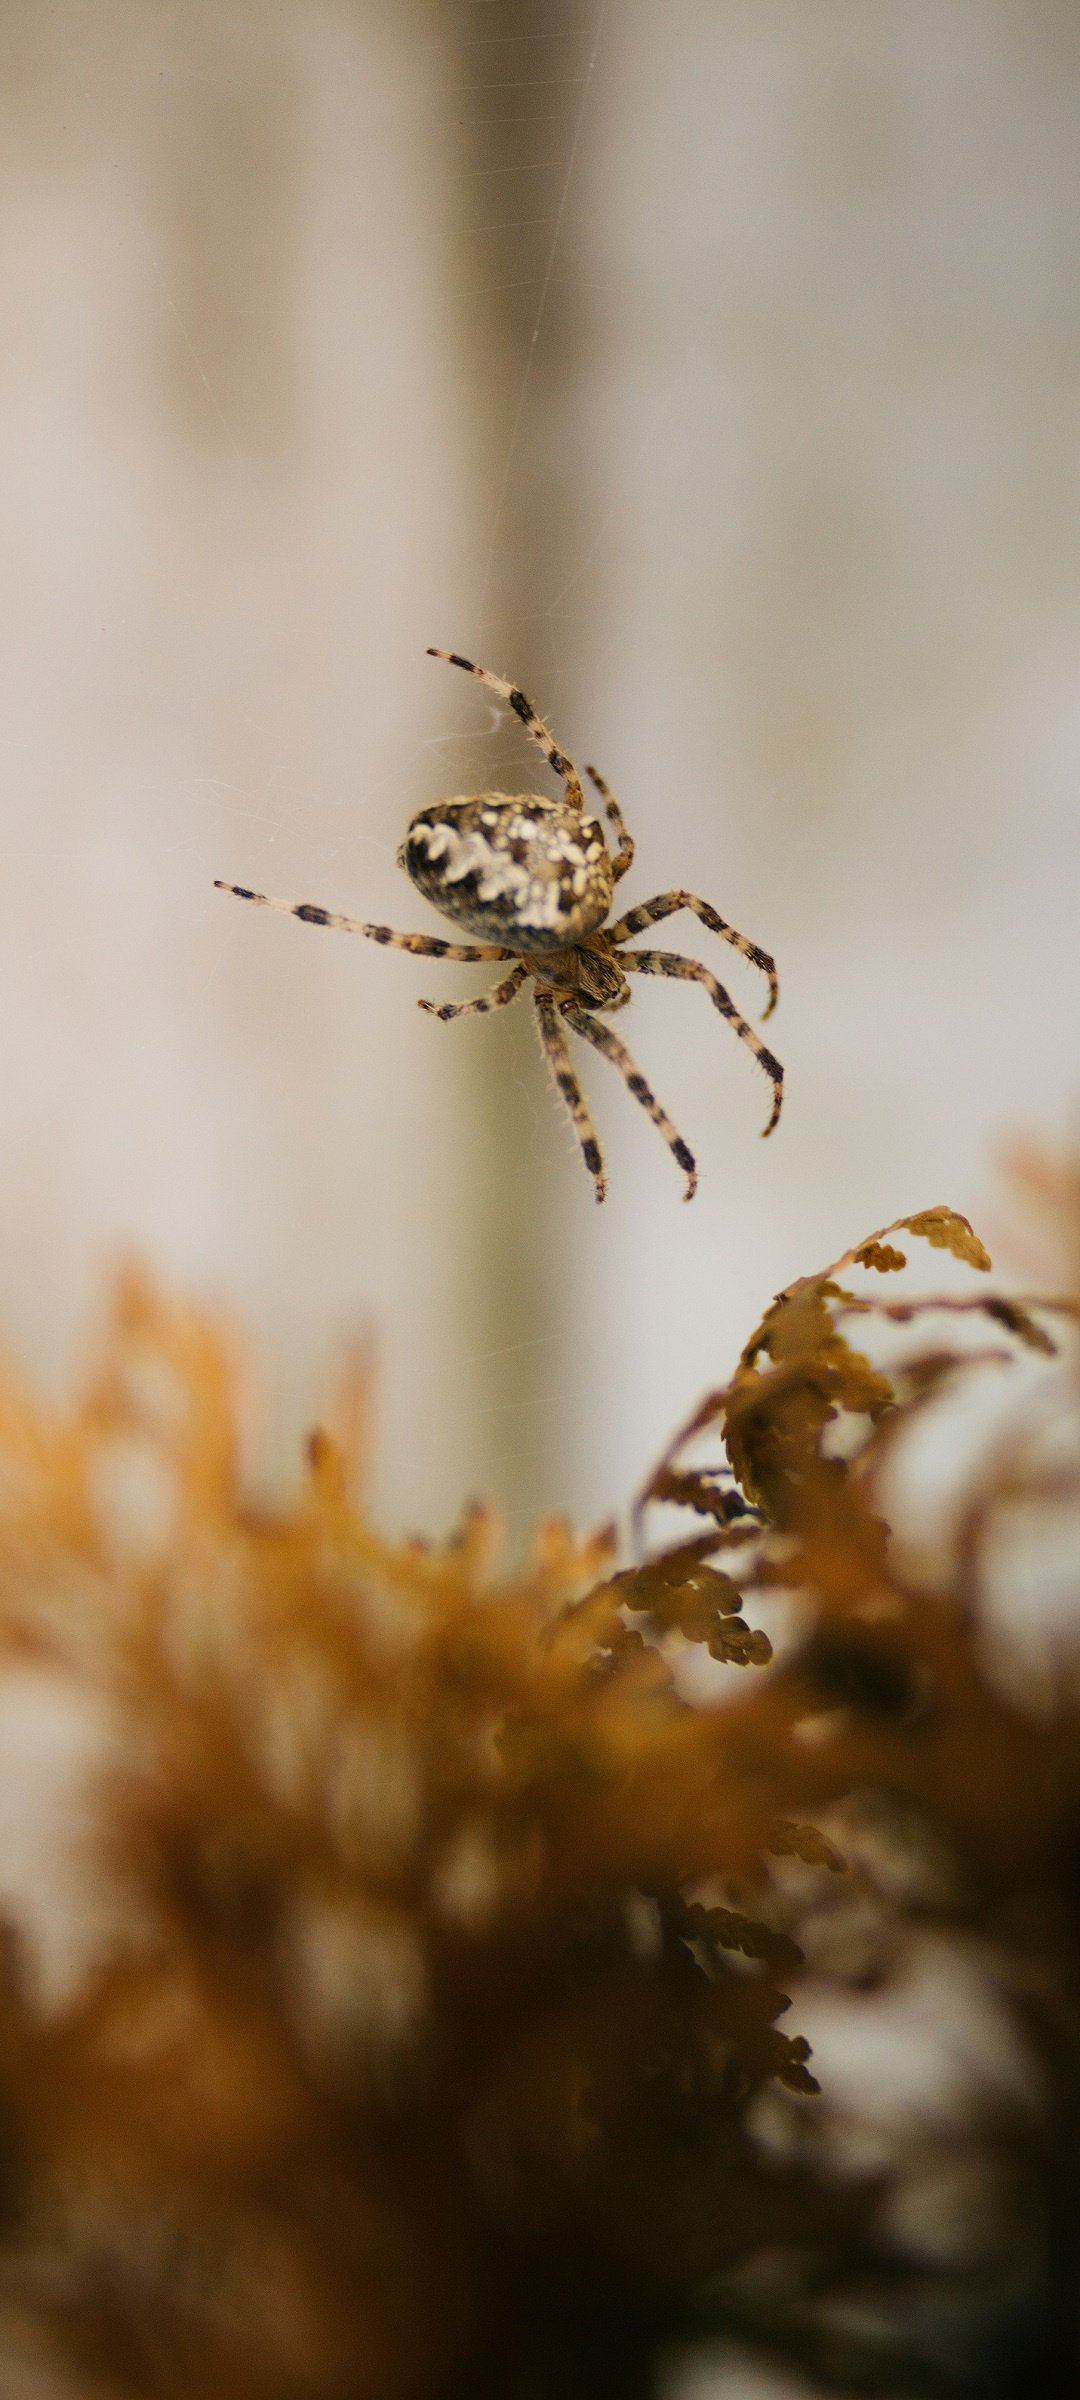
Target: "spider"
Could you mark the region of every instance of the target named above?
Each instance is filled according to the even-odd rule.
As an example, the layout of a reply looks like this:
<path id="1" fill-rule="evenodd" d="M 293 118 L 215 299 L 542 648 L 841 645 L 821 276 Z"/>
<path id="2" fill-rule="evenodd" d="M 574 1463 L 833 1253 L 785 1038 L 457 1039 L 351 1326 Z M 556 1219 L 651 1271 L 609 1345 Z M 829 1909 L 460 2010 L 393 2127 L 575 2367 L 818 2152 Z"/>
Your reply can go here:
<path id="1" fill-rule="evenodd" d="M 607 1187 L 600 1146 L 573 1066 L 564 1027 L 586 1040 L 613 1065 L 663 1136 L 687 1179 L 686 1200 L 693 1196 L 698 1178 L 695 1159 L 605 1017 L 630 1001 L 628 974 L 659 974 L 699 983 L 773 1082 L 773 1104 L 765 1135 L 772 1133 L 782 1105 L 783 1070 L 706 966 L 667 949 L 624 949 L 629 938 L 685 908 L 765 974 L 771 989 L 766 1018 L 778 1001 L 774 961 L 695 894 L 681 888 L 659 893 L 607 925 L 614 888 L 632 864 L 635 849 L 614 795 L 596 769 L 587 766 L 618 845 L 611 856 L 599 820 L 584 813 L 585 795 L 578 773 L 522 691 L 503 678 L 455 653 L 432 648 L 428 653 L 474 676 L 513 710 L 564 786 L 560 798 L 487 792 L 430 804 L 412 819 L 397 858 L 420 891 L 444 915 L 474 935 L 496 937 L 467 945 L 363 922 L 310 903 L 292 903 L 220 880 L 215 886 L 241 899 L 419 955 L 473 963 L 514 960 L 510 973 L 480 998 L 460 1003 L 418 1002 L 421 1008 L 444 1022 L 501 1008 L 514 999 L 531 976 L 541 1046 L 574 1125 L 598 1202 Z"/>

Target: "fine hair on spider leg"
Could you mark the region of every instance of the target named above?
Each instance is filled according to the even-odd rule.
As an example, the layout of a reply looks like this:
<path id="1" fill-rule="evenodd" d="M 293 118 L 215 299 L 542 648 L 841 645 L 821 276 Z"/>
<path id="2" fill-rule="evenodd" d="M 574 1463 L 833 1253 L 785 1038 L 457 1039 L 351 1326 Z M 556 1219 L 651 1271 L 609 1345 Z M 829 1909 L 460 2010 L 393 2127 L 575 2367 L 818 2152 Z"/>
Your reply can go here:
<path id="1" fill-rule="evenodd" d="M 631 909 L 610 931 L 611 941 L 620 944 L 652 925 L 683 909 L 688 909 L 708 928 L 735 948 L 737 952 L 767 976 L 771 996 L 761 1018 L 764 1022 L 773 1012 L 780 996 L 774 959 L 726 922 L 710 904 L 686 889 L 678 888 L 655 896 Z"/>
<path id="2" fill-rule="evenodd" d="M 573 763 L 559 748 L 546 724 L 522 691 L 506 679 L 456 653 L 429 646 L 428 655 L 460 668 L 497 694 L 511 708 L 565 785 L 567 800 L 572 807 L 581 810 L 584 803 L 583 787 Z"/>
<path id="3" fill-rule="evenodd" d="M 579 1140 L 585 1165 L 593 1180 L 596 1201 L 601 1203 L 606 1195 L 606 1178 L 602 1154 L 590 1113 L 572 1063 L 569 1050 L 553 997 L 539 990 L 535 995 L 535 1009 L 542 1049 L 558 1091 L 567 1108 Z"/>
<path id="4" fill-rule="evenodd" d="M 773 1131 L 780 1115 L 783 1095 L 783 1069 L 772 1053 L 736 1009 L 725 989 L 705 966 L 678 954 L 660 950 L 622 951 L 619 961 L 627 971 L 660 975 L 701 983 L 716 1007 L 747 1046 L 773 1084 L 773 1101 L 772 1110 L 762 1138 L 767 1138 Z"/>
<path id="5" fill-rule="evenodd" d="M 295 903 L 216 879 L 215 888 L 261 907 L 298 918 L 304 922 L 367 937 L 384 946 L 396 948 L 418 955 L 446 959 L 460 963 L 477 963 L 505 960 L 515 955 L 504 945 L 455 944 L 430 935 L 401 933 L 386 926 L 358 920 L 311 903 Z"/>
<path id="6" fill-rule="evenodd" d="M 444 1022 L 466 1016 L 485 1014 L 509 1005 L 517 995 L 528 976 L 528 968 L 520 962 L 508 977 L 485 994 L 471 1001 L 439 1004 L 422 998 L 418 1002 L 418 1008 Z"/>
<path id="7" fill-rule="evenodd" d="M 565 1001 L 561 1012 L 566 1022 L 578 1035 L 587 1040 L 616 1068 L 630 1092 L 660 1131 L 687 1179 L 684 1201 L 692 1200 L 697 1186 L 697 1170 L 694 1158 L 687 1145 L 660 1104 L 625 1046 L 609 1026 L 573 1001 Z"/>
<path id="8" fill-rule="evenodd" d="M 623 818 L 618 802 L 605 780 L 593 766 L 587 764 L 585 771 L 601 796 L 606 813 L 618 839 L 618 850 L 612 863 L 613 881 L 618 882 L 634 863 L 635 845 Z"/>

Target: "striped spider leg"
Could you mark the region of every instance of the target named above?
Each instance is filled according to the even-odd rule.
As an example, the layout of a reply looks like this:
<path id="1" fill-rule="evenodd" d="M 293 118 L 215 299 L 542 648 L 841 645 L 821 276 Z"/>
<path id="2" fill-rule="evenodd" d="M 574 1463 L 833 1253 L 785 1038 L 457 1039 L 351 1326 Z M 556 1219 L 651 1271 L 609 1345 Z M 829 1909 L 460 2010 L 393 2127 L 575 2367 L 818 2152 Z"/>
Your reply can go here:
<path id="1" fill-rule="evenodd" d="M 504 678 L 456 653 L 429 646 L 427 654 L 462 669 L 495 693 L 512 709 L 564 784 L 567 803 L 580 813 L 584 804 L 583 788 L 577 771 L 570 760 L 558 747 L 549 729 L 523 692 Z"/>
<path id="2" fill-rule="evenodd" d="M 617 836 L 618 850 L 612 862 L 612 882 L 618 882 L 632 864 L 635 856 L 635 844 L 627 828 L 618 803 L 605 780 L 593 766 L 587 765 L 585 771 L 600 794 L 609 820 Z"/>
<path id="3" fill-rule="evenodd" d="M 515 953 L 501 945 L 455 944 L 429 935 L 401 933 L 385 926 L 358 920 L 311 903 L 295 903 L 215 878 L 214 887 L 253 904 L 295 917 L 306 923 L 366 936 L 381 945 L 399 949 L 418 955 L 442 958 L 465 963 L 506 960 Z"/>
<path id="4" fill-rule="evenodd" d="M 561 1015 L 576 1033 L 587 1040 L 612 1063 L 633 1095 L 662 1134 L 687 1179 L 684 1199 L 688 1201 L 693 1197 L 697 1184 L 697 1168 L 693 1155 L 651 1090 L 625 1046 L 608 1025 L 574 1000 L 567 1000 L 562 1003 Z"/>
<path id="5" fill-rule="evenodd" d="M 585 1165 L 593 1180 L 596 1201 L 603 1202 L 606 1192 L 606 1178 L 601 1150 L 587 1105 L 572 1063 L 555 998 L 549 993 L 538 991 L 535 995 L 535 1008 L 542 1048 L 557 1088 L 566 1105 L 579 1140 Z"/>
<path id="6" fill-rule="evenodd" d="M 419 1009 L 445 1022 L 461 1017 L 485 1014 L 510 1004 L 528 978 L 528 968 L 519 961 L 508 977 L 485 994 L 471 1001 L 439 1004 L 423 999 L 418 1002 Z"/>
<path id="7" fill-rule="evenodd" d="M 751 1051 L 773 1084 L 773 1103 L 769 1122 L 763 1130 L 763 1139 L 772 1133 L 780 1113 L 783 1094 L 783 1070 L 779 1062 L 734 1006 L 726 990 L 704 965 L 677 954 L 661 950 L 630 951 L 620 950 L 619 965 L 627 972 L 662 975 L 701 983 L 720 1012 Z"/>
<path id="8" fill-rule="evenodd" d="M 610 931 L 612 941 L 619 944 L 684 908 L 693 912 L 704 925 L 734 947 L 736 951 L 766 975 L 770 989 L 769 1002 L 762 1015 L 763 1022 L 772 1014 L 779 997 L 777 973 L 773 959 L 726 922 L 710 904 L 688 890 L 680 888 L 660 894 L 630 910 Z"/>

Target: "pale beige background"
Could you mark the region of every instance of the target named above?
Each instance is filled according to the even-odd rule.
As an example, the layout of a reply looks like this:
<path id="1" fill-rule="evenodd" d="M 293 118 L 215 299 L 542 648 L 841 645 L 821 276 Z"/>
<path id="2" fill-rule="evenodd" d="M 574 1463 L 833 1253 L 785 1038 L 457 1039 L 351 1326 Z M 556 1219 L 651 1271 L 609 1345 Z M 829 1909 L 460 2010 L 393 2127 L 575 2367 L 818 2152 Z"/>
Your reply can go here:
<path id="1" fill-rule="evenodd" d="M 387 1520 L 442 1524 L 469 1489 L 494 1490 L 519 1534 L 538 1505 L 598 1516 L 623 1502 L 674 1418 L 718 1377 L 768 1294 L 888 1216 L 941 1198 L 985 1217 L 1002 1133 L 1061 1130 L 1076 1096 L 1080 834 L 1080 16 L 1055 1 L 917 0 L 386 0 L 5 0 L 0 10 L 0 444 L 2 709 L 0 1317 L 9 1346 L 55 1388 L 88 1322 L 103 1262 L 131 1244 L 193 1292 L 226 1302 L 251 1328 L 267 1399 L 263 1457 L 287 1461 L 340 1338 L 370 1323 L 383 1354 L 377 1492 Z M 393 863 L 407 815 L 433 793 L 520 776 L 525 745 L 495 729 L 481 694 L 422 656 L 430 640 L 471 650 L 524 681 L 570 748 L 611 775 L 640 843 L 630 896 L 686 881 L 779 956 L 788 1105 L 776 1139 L 760 1144 L 766 1088 L 697 992 L 640 986 L 624 1029 L 701 1160 L 692 1210 L 660 1142 L 597 1059 L 583 1065 L 610 1155 L 611 1199 L 596 1211 L 524 1017 L 440 1028 L 413 1004 L 478 980 L 240 909 L 211 890 L 215 874 L 437 931 Z"/>

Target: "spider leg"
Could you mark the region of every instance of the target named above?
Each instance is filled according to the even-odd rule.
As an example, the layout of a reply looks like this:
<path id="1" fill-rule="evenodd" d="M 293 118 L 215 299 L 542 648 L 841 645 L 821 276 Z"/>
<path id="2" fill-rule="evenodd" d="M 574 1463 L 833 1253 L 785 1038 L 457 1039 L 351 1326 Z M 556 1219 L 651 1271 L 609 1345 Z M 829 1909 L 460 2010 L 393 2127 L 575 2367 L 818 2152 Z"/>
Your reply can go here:
<path id="1" fill-rule="evenodd" d="M 422 934 L 406 934 L 330 911 L 311 903 L 297 904 L 215 879 L 215 887 L 254 904 L 297 917 L 304 922 L 366 936 L 381 944 L 421 955 L 472 963 L 511 958 L 514 952 L 502 946 L 456 944 Z"/>
<path id="2" fill-rule="evenodd" d="M 621 951 L 618 963 L 627 971 L 663 975 L 699 982 L 705 987 L 714 1004 L 749 1048 L 772 1082 L 774 1091 L 772 1113 L 764 1132 L 766 1136 L 772 1132 L 780 1113 L 783 1091 L 783 1068 L 734 1006 L 726 990 L 705 966 L 680 955 L 662 950 Z"/>
<path id="3" fill-rule="evenodd" d="M 558 1089 L 566 1104 L 580 1142 L 586 1167 L 593 1179 L 596 1199 L 602 1203 L 607 1189 L 601 1151 L 582 1091 L 575 1074 L 565 1036 L 558 1017 L 554 1000 L 538 990 L 535 995 L 535 1006 L 542 1048 Z"/>
<path id="4" fill-rule="evenodd" d="M 587 765 L 585 771 L 601 795 L 607 816 L 617 835 L 619 846 L 613 862 L 613 876 L 616 883 L 627 872 L 633 862 L 635 851 L 634 841 L 627 828 L 618 803 L 606 782 L 593 766 Z"/>
<path id="5" fill-rule="evenodd" d="M 767 976 L 770 988 L 770 999 L 762 1018 L 767 1018 L 776 1006 L 778 998 L 778 982 L 773 958 L 724 921 L 710 904 L 685 889 L 677 889 L 655 896 L 632 909 L 609 931 L 612 941 L 619 943 L 684 908 L 691 910 L 703 924 L 726 941 Z"/>
<path id="6" fill-rule="evenodd" d="M 519 718 L 527 731 L 541 749 L 554 771 L 564 782 L 568 804 L 579 810 L 583 808 L 584 796 L 581 781 L 571 761 L 557 746 L 549 730 L 522 691 L 507 680 L 457 654 L 430 647 L 427 654 L 455 665 L 479 680 L 505 701 Z"/>
<path id="7" fill-rule="evenodd" d="M 468 1002 L 439 1004 L 423 999 L 418 1002 L 420 1009 L 444 1022 L 460 1017 L 484 1014 L 507 1005 L 514 999 L 528 975 L 528 969 L 520 963 L 506 979 L 491 989 L 488 993 Z"/>
<path id="8" fill-rule="evenodd" d="M 630 1091 L 660 1131 L 687 1178 L 686 1201 L 693 1197 L 697 1182 L 697 1170 L 693 1155 L 658 1102 L 625 1046 L 608 1026 L 574 1000 L 562 1004 L 562 1016 L 575 1032 L 590 1042 L 617 1069 Z"/>

